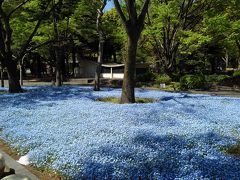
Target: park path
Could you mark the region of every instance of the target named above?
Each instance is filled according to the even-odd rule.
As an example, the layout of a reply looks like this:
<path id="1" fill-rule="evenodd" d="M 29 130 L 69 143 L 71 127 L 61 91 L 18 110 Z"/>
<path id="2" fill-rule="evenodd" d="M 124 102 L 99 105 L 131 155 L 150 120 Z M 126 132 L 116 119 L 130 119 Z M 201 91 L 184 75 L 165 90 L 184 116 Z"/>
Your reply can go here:
<path id="1" fill-rule="evenodd" d="M 0 149 L 0 153 L 4 156 L 5 162 L 8 167 L 14 169 L 16 174 L 28 176 L 31 180 L 39 180 L 39 178 L 38 178 L 29 171 L 23 166 L 18 163 L 12 158 L 10 156 Z"/>

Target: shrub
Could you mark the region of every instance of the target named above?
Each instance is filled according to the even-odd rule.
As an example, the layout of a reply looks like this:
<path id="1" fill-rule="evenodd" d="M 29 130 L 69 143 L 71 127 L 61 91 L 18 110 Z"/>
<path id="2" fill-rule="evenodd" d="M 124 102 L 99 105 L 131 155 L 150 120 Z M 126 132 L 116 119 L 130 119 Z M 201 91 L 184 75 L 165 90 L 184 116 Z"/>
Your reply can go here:
<path id="1" fill-rule="evenodd" d="M 174 91 L 179 91 L 181 88 L 181 86 L 179 82 L 172 82 L 171 85 Z"/>
<path id="2" fill-rule="evenodd" d="M 181 89 L 196 89 L 201 88 L 201 89 L 203 88 L 205 83 L 205 79 L 203 75 L 186 75 L 180 78 L 180 85 Z"/>
<path id="3" fill-rule="evenodd" d="M 213 74 L 215 75 L 207 75 L 205 76 L 205 80 L 207 83 L 220 82 L 221 82 L 226 79 L 230 77 L 227 75 L 219 75 Z"/>
<path id="4" fill-rule="evenodd" d="M 138 74 L 136 77 L 137 82 L 147 82 L 154 81 L 155 77 L 155 74 L 151 72 L 149 72 L 142 74 Z"/>
<path id="5" fill-rule="evenodd" d="M 240 70 L 236 71 L 233 73 L 233 77 L 240 77 Z"/>
<path id="6" fill-rule="evenodd" d="M 220 85 L 227 86 L 232 86 L 237 85 L 235 86 L 240 86 L 240 76 L 233 76 L 235 77 L 230 77 L 226 79 L 225 79 L 219 83 Z"/>
<path id="7" fill-rule="evenodd" d="M 156 78 L 155 82 L 158 84 L 162 84 L 163 83 L 167 84 L 167 85 L 171 83 L 172 80 L 171 77 L 167 76 L 169 75 L 164 74 L 162 75 L 157 75 Z"/>
<path id="8" fill-rule="evenodd" d="M 180 80 L 181 75 L 180 74 L 176 72 L 177 73 L 172 73 L 172 76 L 171 74 L 172 81 L 177 82 L 181 81 Z"/>

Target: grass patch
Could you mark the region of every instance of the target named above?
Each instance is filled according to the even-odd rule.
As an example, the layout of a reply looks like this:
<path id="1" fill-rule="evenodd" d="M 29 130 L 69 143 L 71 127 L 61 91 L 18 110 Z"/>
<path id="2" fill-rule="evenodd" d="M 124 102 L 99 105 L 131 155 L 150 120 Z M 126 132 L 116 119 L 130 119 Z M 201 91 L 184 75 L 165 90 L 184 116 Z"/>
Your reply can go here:
<path id="1" fill-rule="evenodd" d="M 2 90 L 1 89 L 0 94 L 7 94 L 9 92 Z"/>
<path id="2" fill-rule="evenodd" d="M 235 145 L 229 147 L 225 147 L 223 151 L 225 151 L 223 152 L 229 155 L 236 156 L 240 157 L 240 142 Z"/>
<path id="3" fill-rule="evenodd" d="M 97 101 L 106 102 L 108 102 L 116 104 L 120 104 L 120 98 L 112 97 L 106 97 L 104 98 L 98 98 Z M 152 103 L 157 101 L 156 99 L 150 98 L 136 98 L 136 103 Z"/>
<path id="4" fill-rule="evenodd" d="M 139 88 L 150 89 L 158 90 L 167 91 L 176 92 L 181 90 L 180 87 L 180 83 L 178 82 L 172 82 L 169 84 L 165 86 L 167 87 L 163 88 L 160 88 L 160 84 L 152 83 L 143 83 L 139 82 L 141 83 L 137 83 L 137 87 Z"/>

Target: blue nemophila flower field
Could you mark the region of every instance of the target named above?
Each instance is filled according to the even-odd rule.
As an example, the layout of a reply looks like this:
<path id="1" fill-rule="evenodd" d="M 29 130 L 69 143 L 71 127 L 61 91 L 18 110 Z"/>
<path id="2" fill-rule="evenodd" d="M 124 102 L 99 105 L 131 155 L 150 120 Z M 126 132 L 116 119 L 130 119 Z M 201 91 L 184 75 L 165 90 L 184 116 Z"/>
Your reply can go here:
<path id="1" fill-rule="evenodd" d="M 49 168 L 73 179 L 80 179 L 84 177 L 88 179 L 94 178 L 99 179 L 124 179 L 129 178 L 136 179 L 140 178 L 145 179 L 236 179 L 240 178 L 240 158 L 224 154 L 222 150 L 225 146 L 234 145 L 240 138 L 240 99 L 236 98 L 220 97 L 205 95 L 195 95 L 154 91 L 137 90 L 136 97 L 157 98 L 156 103 L 126 105 L 114 104 L 94 101 L 101 97 L 120 97 L 121 89 L 104 89 L 100 92 L 93 92 L 91 87 L 76 87 L 72 86 L 59 88 L 49 87 L 29 87 L 27 93 L 14 95 L 0 94 L 0 138 L 6 141 L 23 155 L 29 154 L 32 165 Z"/>

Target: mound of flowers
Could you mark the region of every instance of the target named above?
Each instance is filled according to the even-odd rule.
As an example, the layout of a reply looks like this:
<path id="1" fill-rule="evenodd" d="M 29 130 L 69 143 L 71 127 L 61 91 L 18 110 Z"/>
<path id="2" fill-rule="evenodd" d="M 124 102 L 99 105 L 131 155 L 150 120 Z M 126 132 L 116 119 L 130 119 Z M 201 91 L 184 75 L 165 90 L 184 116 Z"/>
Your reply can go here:
<path id="1" fill-rule="evenodd" d="M 105 89 L 99 92 L 94 92 L 91 87 L 66 86 L 61 88 L 47 87 L 27 87 L 27 93 L 11 95 L 7 94 L 0 94 L 0 138 L 7 142 L 22 155 L 28 155 L 32 164 L 38 167 L 44 168 L 59 172 L 63 175 L 72 179 L 90 178 L 101 179 L 124 179 L 128 178 L 137 179 L 175 179 L 179 178 L 188 179 L 214 178 L 219 179 L 237 179 L 240 173 L 239 157 L 228 155 L 220 149 L 236 144 L 240 137 L 240 99 L 205 95 L 193 95 L 182 93 L 172 93 L 137 89 L 136 96 L 140 98 L 152 98 L 158 100 L 154 103 L 138 104 L 115 104 L 95 101 L 100 98 L 111 97 L 120 97 L 121 89 Z"/>

